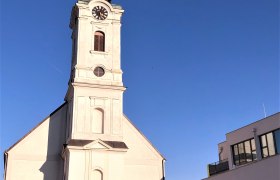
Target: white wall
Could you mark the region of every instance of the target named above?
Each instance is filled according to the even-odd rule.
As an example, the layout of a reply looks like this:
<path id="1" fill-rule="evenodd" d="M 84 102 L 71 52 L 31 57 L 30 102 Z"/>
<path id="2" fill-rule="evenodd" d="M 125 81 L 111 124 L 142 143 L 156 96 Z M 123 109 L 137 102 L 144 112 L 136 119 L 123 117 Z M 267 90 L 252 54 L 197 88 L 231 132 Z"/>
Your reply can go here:
<path id="1" fill-rule="evenodd" d="M 141 133 L 136 129 L 126 117 L 122 117 L 123 131 L 123 142 L 127 145 L 128 149 L 117 149 L 106 146 L 101 140 L 89 141 L 85 145 L 70 144 L 68 145 L 69 161 L 68 180 L 75 180 L 79 179 L 86 180 L 93 180 L 93 175 L 95 170 L 102 172 L 103 176 L 103 180 L 161 180 L 163 177 L 163 171 L 162 162 L 163 158 Z"/>
<path id="2" fill-rule="evenodd" d="M 63 172 L 63 163 L 62 159 L 60 155 L 62 148 L 62 146 L 65 142 L 65 127 L 66 113 L 67 105 L 65 105 L 56 112 L 54 114 L 47 118 L 38 126 L 11 148 L 8 152 L 8 157 L 6 175 L 6 180 L 38 180 L 42 179 L 47 180 L 61 180 Z"/>
<path id="3" fill-rule="evenodd" d="M 124 141 L 127 145 L 129 149 L 125 155 L 125 175 L 123 180 L 161 180 L 163 176 L 163 172 L 162 161 L 164 159 L 160 154 L 141 133 L 141 132 L 137 130 L 129 120 L 125 117 L 123 118 L 124 132 Z"/>

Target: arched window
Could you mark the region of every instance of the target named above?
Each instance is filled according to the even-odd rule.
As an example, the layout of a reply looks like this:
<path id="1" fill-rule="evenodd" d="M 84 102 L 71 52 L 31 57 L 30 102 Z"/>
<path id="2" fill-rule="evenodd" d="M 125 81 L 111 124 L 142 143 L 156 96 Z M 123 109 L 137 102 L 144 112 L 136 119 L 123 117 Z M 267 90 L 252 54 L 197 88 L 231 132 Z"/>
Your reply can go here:
<path id="1" fill-rule="evenodd" d="M 94 170 L 92 173 L 92 179 L 95 180 L 103 180 L 103 175 L 101 171 L 99 170 Z"/>
<path id="2" fill-rule="evenodd" d="M 91 124 L 92 133 L 96 133 L 101 134 L 103 133 L 104 119 L 104 111 L 101 109 L 97 108 L 95 109 L 90 113 L 92 113 L 91 118 L 91 123 L 92 125 Z"/>
<path id="3" fill-rule="evenodd" d="M 104 52 L 105 50 L 105 35 L 104 33 L 100 31 L 96 31 L 94 35 L 94 51 L 100 51 Z"/>

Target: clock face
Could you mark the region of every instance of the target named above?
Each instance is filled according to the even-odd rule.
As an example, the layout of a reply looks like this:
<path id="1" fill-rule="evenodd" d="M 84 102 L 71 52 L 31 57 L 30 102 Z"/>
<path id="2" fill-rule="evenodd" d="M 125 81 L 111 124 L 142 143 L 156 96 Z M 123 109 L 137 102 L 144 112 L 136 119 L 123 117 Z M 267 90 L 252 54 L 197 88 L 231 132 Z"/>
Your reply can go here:
<path id="1" fill-rule="evenodd" d="M 108 12 L 104 7 L 100 6 L 96 6 L 92 9 L 92 13 L 95 19 L 100 20 L 105 20 L 107 18 L 108 14 Z"/>

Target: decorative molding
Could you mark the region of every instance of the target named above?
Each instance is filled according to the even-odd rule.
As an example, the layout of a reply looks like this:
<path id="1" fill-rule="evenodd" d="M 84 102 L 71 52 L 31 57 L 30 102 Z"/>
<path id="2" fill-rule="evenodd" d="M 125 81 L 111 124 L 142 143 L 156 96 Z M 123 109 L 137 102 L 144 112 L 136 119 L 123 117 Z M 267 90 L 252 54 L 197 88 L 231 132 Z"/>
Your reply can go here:
<path id="1" fill-rule="evenodd" d="M 84 87 L 97 88 L 102 89 L 106 89 L 119 90 L 124 91 L 127 89 L 123 86 L 119 86 L 109 85 L 102 85 L 98 84 L 86 83 L 85 82 L 81 83 L 77 82 L 73 82 L 72 85 L 75 86 Z"/>
<path id="2" fill-rule="evenodd" d="M 89 51 L 91 54 L 104 55 L 109 55 L 109 52 L 107 51 L 104 52 L 91 50 Z"/>
<path id="3" fill-rule="evenodd" d="M 89 18 L 87 17 L 81 16 L 76 18 L 78 18 L 78 20 L 87 20 Z"/>

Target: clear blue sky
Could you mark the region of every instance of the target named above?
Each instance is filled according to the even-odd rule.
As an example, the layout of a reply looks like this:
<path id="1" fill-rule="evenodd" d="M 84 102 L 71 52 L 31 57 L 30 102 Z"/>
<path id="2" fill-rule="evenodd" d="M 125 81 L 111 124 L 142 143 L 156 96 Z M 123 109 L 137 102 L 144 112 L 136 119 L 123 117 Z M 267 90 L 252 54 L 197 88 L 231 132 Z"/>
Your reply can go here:
<path id="1" fill-rule="evenodd" d="M 279 111 L 279 0 L 133 0 L 115 0 L 114 2 L 123 6 L 125 13 L 123 17 L 122 36 L 122 68 L 124 72 L 124 84 L 128 87 L 124 97 L 124 112 L 151 141 L 167 159 L 167 180 L 198 180 L 207 176 L 206 165 L 218 160 L 217 143 L 225 140 L 225 133 L 255 121 L 264 117 L 263 108 L 264 102 L 268 116 Z M 68 27 L 71 9 L 76 0 L 66 0 L 62 1 L 52 0 L 43 1 L 31 0 L 1 1 L 1 153 L 24 135 L 62 103 L 66 92 L 69 75 L 71 55 L 71 32 Z M 1 175 L 3 171 L 3 162 L 1 166 Z"/>

